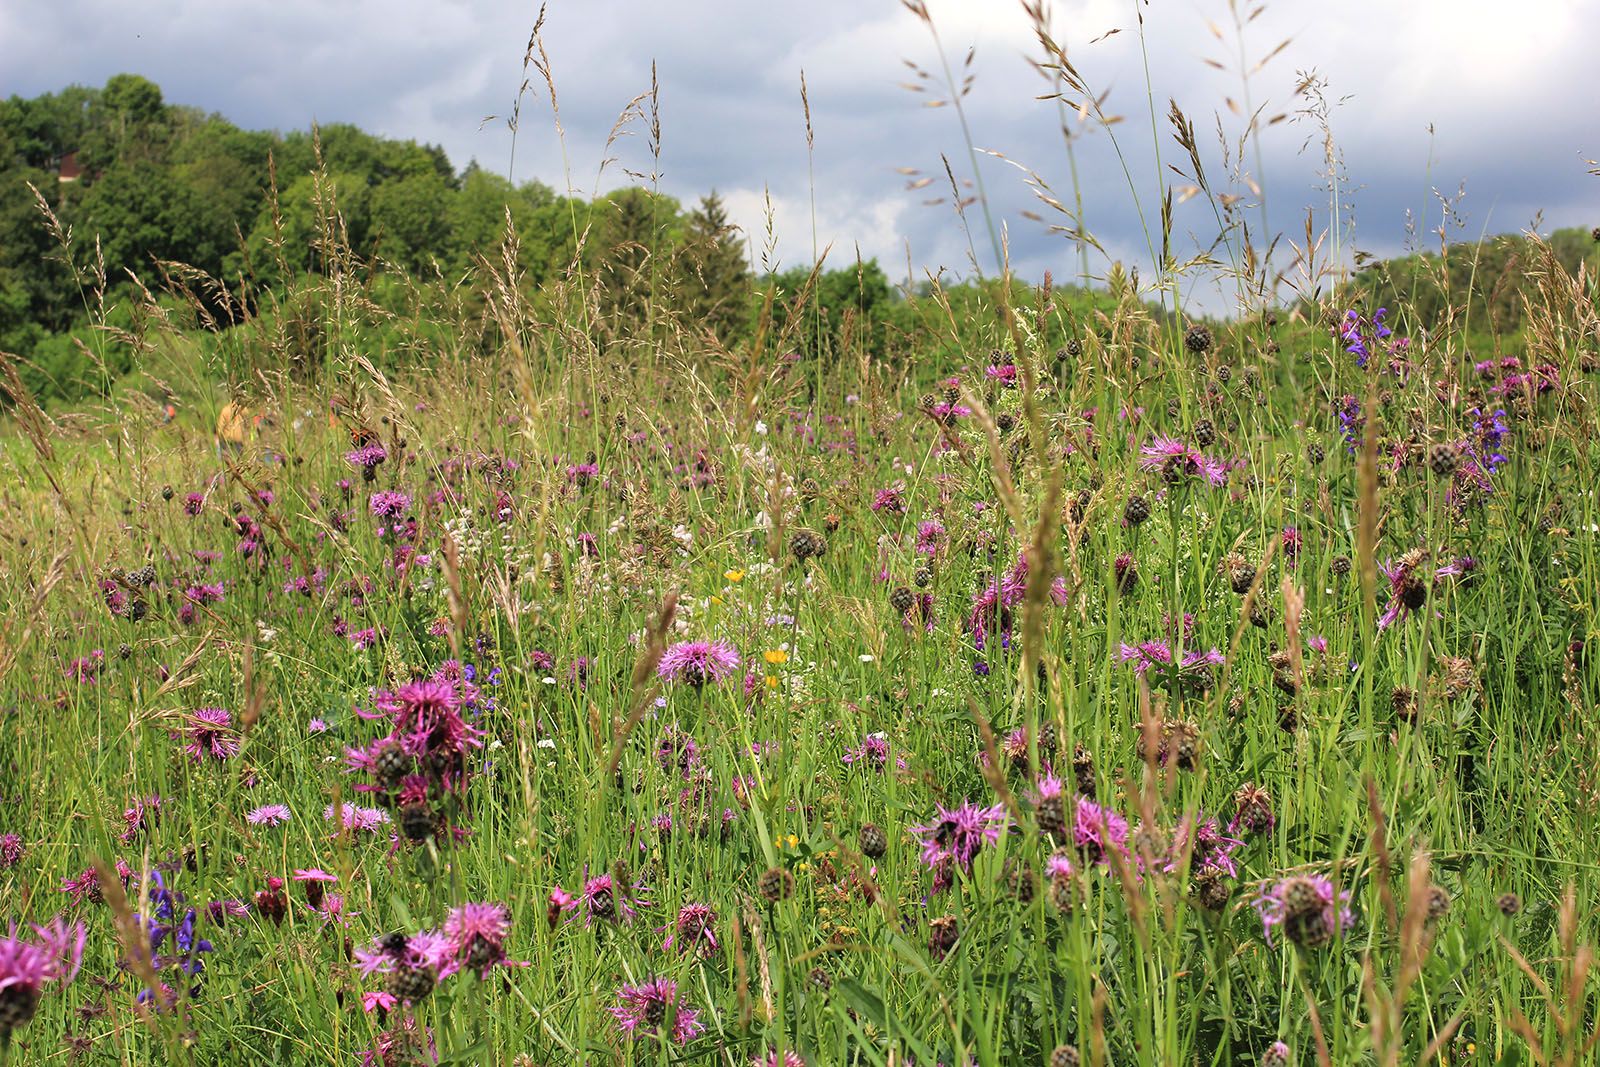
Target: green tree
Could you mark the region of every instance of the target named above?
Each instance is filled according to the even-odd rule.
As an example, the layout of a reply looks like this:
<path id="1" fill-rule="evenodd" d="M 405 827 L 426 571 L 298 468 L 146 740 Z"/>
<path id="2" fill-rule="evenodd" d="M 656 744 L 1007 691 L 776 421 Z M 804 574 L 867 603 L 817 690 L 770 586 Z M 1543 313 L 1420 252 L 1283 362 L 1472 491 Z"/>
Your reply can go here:
<path id="1" fill-rule="evenodd" d="M 746 255 L 745 243 L 732 223 L 719 196 L 713 191 L 702 199 L 686 220 L 683 255 L 679 258 L 683 274 L 681 291 L 684 310 L 694 327 L 709 329 L 725 346 L 741 333 L 748 323 L 753 283 L 753 277 Z"/>
<path id="2" fill-rule="evenodd" d="M 450 185 L 436 171 L 426 170 L 391 179 L 376 186 L 371 193 L 371 223 L 377 253 L 415 273 L 445 254 L 451 236 Z"/>
<path id="3" fill-rule="evenodd" d="M 667 266 L 683 229 L 677 200 L 639 187 L 628 187 L 605 196 L 596 204 L 597 214 L 588 249 L 597 267 L 601 316 L 615 337 L 634 333 L 651 319 L 652 306 L 660 307 L 671 280 Z"/>
<path id="4" fill-rule="evenodd" d="M 77 207 L 82 233 L 98 235 L 105 258 L 108 278 L 114 285 L 124 280 L 125 272 L 148 275 L 152 258 L 181 261 L 214 273 L 220 269 L 223 255 L 231 238 L 231 219 L 170 170 L 146 162 L 135 165 L 114 167 L 90 186 Z"/>

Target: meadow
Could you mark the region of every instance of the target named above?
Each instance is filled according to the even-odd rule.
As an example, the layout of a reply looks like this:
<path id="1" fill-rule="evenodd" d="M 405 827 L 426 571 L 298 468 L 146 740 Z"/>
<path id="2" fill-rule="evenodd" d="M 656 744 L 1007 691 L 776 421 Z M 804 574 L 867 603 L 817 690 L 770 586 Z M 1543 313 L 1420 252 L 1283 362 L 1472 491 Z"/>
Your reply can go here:
<path id="1" fill-rule="evenodd" d="M 131 377 L 73 405 L 41 405 L 14 359 L 0 361 L 9 411 L 0 456 L 0 1064 L 620 1064 L 1566 1065 L 1595 1062 L 1600 820 L 1596 395 L 1600 291 L 1590 265 L 1529 234 L 1520 251 L 1514 339 L 1470 319 L 1494 279 L 1442 285 L 1424 312 L 1307 259 L 1305 292 L 1276 300 L 1258 263 L 1228 267 L 1246 311 L 1222 321 L 1184 314 L 1173 270 L 1145 286 L 1116 269 L 1091 290 L 1009 278 L 925 291 L 876 335 L 849 311 L 866 270 L 806 271 L 750 292 L 750 329 L 720 336 L 646 258 L 617 304 L 575 221 L 572 262 L 531 291 L 514 223 L 450 281 L 362 257 L 317 169 L 315 265 L 251 296 L 178 263 L 112 296 L 87 240 L 42 211 L 96 328 L 81 350 Z M 248 410 L 237 444 L 213 439 L 224 403 Z M 1224 235 L 1249 242 L 1224 203 Z"/>

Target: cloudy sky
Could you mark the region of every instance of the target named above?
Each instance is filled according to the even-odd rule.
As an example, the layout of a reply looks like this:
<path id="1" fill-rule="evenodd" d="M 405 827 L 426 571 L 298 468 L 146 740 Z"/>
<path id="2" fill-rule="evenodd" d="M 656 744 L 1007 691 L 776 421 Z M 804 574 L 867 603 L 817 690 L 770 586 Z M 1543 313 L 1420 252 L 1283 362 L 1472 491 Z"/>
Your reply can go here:
<path id="1" fill-rule="evenodd" d="M 1085 222 L 1108 253 L 1091 256 L 1090 272 L 1103 271 L 1110 257 L 1146 264 L 1161 164 L 1188 166 L 1164 113 L 1171 98 L 1191 117 L 1215 189 L 1240 193 L 1253 225 L 1261 219 L 1249 181 L 1264 189 L 1269 228 L 1300 241 L 1308 206 L 1320 231 L 1329 221 L 1322 134 L 1294 90 L 1307 71 L 1324 78 L 1329 124 L 1347 176 L 1340 195 L 1360 249 L 1390 255 L 1439 224 L 1442 202 L 1466 185 L 1455 236 L 1600 223 L 1600 181 L 1584 161 L 1600 157 L 1600 93 L 1592 71 L 1600 8 L 1594 0 L 1275 0 L 1238 37 L 1227 0 L 1047 0 L 1054 35 L 1116 125 L 1083 131 L 1075 152 Z M 555 79 L 566 150 L 557 138 L 542 77 L 523 96 L 513 175 L 587 193 L 629 181 L 624 171 L 651 172 L 646 123 L 635 123 L 603 170 L 607 138 L 619 113 L 659 72 L 663 190 L 689 201 L 714 185 L 730 203 L 760 267 L 770 217 L 780 266 L 811 262 L 814 233 L 834 264 L 876 256 L 895 279 L 935 271 L 993 270 L 994 247 L 978 204 L 968 208 L 965 229 L 951 207 L 942 153 L 963 182 L 974 174 L 956 111 L 926 104 L 947 96 L 938 79 L 920 80 L 906 62 L 939 73 L 939 53 L 927 26 L 895 0 L 550 0 L 543 35 Z M 345 120 L 385 135 L 442 144 L 455 162 L 508 172 L 513 140 L 506 121 L 524 78 L 523 56 L 538 4 L 464 0 L 5 0 L 0 3 L 0 92 L 30 95 L 131 70 L 159 82 L 169 100 L 219 111 L 242 126 L 286 129 Z M 927 0 L 946 56 L 957 73 L 973 48 L 966 118 L 979 156 L 993 218 L 1020 273 L 1071 279 L 1079 270 L 1073 244 L 1023 213 L 1061 219 L 1035 199 L 1024 166 L 1070 204 L 1073 178 L 1049 84 L 1028 62 L 1042 53 L 1018 0 Z M 1265 131 L 1236 182 L 1224 152 L 1244 126 L 1228 102 L 1292 116 Z M 1201 196 L 1175 207 L 1175 226 L 1186 249 L 1210 243 L 1219 230 L 1213 207 Z M 1287 38 L 1292 42 L 1249 79 L 1250 106 L 1240 76 Z M 809 156 L 799 83 L 805 72 L 815 149 Z"/>

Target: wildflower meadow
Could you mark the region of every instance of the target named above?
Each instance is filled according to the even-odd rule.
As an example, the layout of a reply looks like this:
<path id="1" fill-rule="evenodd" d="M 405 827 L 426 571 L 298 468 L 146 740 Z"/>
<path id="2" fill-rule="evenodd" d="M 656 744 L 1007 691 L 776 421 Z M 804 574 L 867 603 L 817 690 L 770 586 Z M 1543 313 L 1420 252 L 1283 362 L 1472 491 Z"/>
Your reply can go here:
<path id="1" fill-rule="evenodd" d="M 159 258 L 116 278 L 62 202 L 40 193 L 30 216 L 87 312 L 85 385 L 44 397 L 38 361 L 0 358 L 0 1064 L 768 1065 L 1564 1065 L 1596 1063 L 1600 878 L 1600 447 L 1600 284 L 1587 231 L 1575 259 L 1538 231 L 1518 238 L 1516 321 L 1472 317 L 1496 277 L 1450 281 L 1467 245 L 1418 255 L 1442 295 L 1429 303 L 1308 244 L 1264 266 L 1241 210 L 1204 174 L 1193 126 L 1176 108 L 1160 121 L 1221 231 L 1208 262 L 1020 279 L 1006 264 L 868 308 L 869 270 L 841 259 L 742 283 L 736 316 L 708 311 L 709 262 L 694 243 L 619 261 L 572 208 L 564 263 L 534 284 L 516 211 L 449 273 L 391 262 L 350 236 L 347 197 L 317 147 L 298 230 L 251 230 L 256 278 Z M 1052 77 L 1093 126 L 1098 92 L 1060 52 Z M 1194 273 L 1222 280 L 1226 312 L 1184 303 Z M 986 238 L 972 205 L 949 222 Z M 303 176 L 274 171 L 272 198 Z"/>

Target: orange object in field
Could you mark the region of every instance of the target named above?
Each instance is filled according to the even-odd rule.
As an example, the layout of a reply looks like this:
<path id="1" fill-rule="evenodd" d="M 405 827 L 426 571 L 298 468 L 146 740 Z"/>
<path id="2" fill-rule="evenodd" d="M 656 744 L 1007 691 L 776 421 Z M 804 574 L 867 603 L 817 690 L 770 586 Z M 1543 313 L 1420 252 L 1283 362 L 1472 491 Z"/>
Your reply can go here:
<path id="1" fill-rule="evenodd" d="M 219 457 L 226 450 L 235 453 L 242 451 L 246 443 L 255 436 L 263 427 L 271 425 L 271 420 L 264 414 L 252 411 L 241 403 L 231 402 L 223 406 L 219 413 L 215 433 L 216 445 Z"/>

